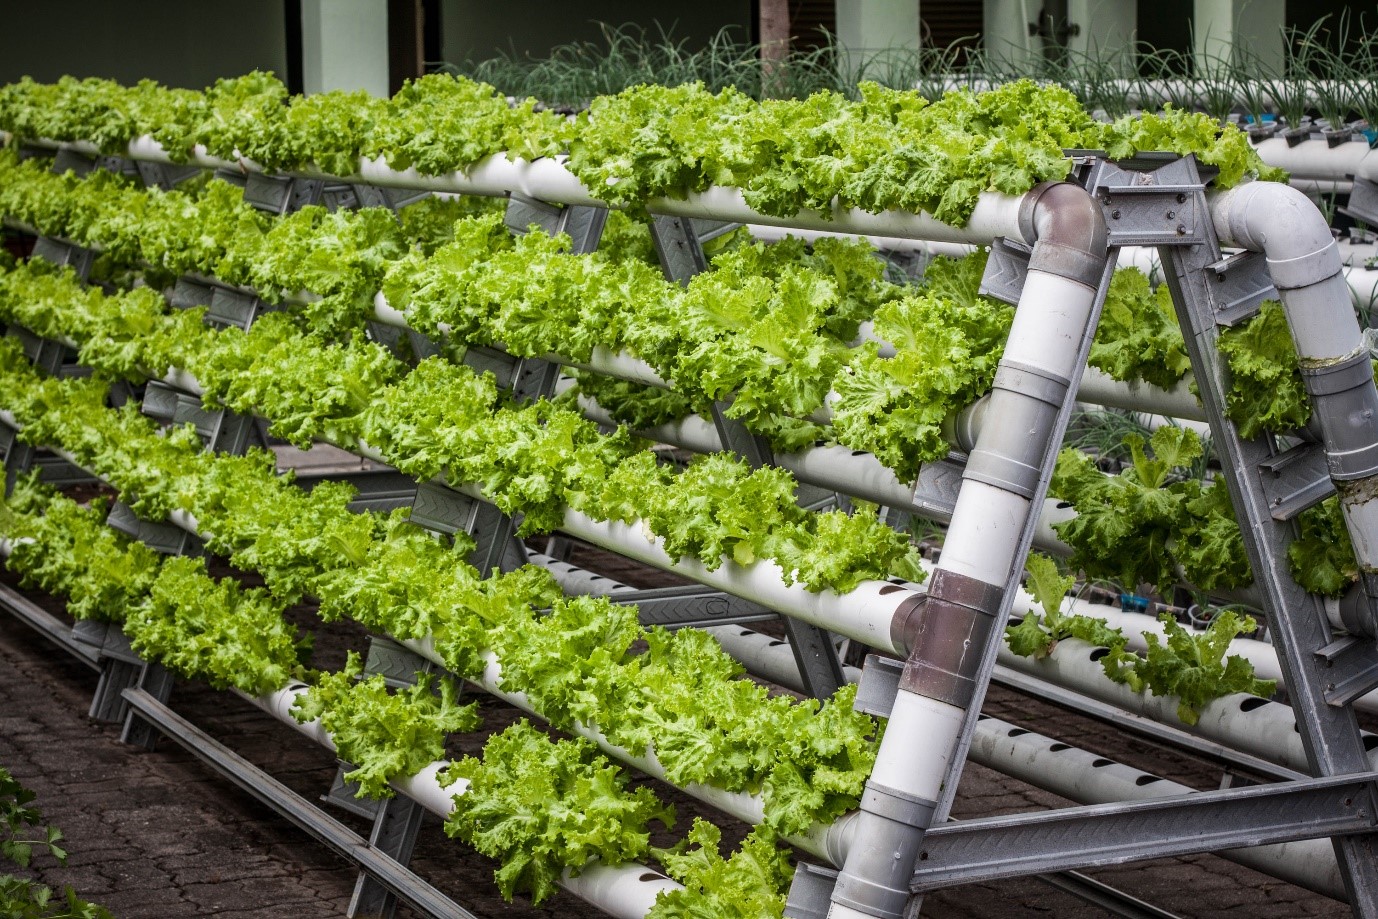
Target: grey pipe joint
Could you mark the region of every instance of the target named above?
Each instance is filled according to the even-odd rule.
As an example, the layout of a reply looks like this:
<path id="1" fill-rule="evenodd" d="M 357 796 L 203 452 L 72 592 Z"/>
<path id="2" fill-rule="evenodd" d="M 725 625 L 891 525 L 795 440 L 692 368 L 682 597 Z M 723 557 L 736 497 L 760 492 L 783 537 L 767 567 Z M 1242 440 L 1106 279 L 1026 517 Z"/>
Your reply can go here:
<path id="1" fill-rule="evenodd" d="M 1045 182 L 1038 185 L 1025 196 L 1020 206 L 1018 224 L 1025 241 L 1035 247 L 1030 259 L 1030 268 L 1063 277 L 1093 289 L 1097 288 L 1104 273 L 1108 236 L 1102 211 L 1091 195 L 1079 186 L 1068 182 Z"/>
<path id="2" fill-rule="evenodd" d="M 923 839 L 923 832 L 931 823 L 938 802 L 924 800 L 868 781 L 860 806 L 848 853 L 848 860 L 858 857 L 878 869 L 865 878 L 844 871 L 839 877 L 832 895 L 832 902 L 880 919 L 901 919 L 910 896 L 910 881 Z"/>
<path id="3" fill-rule="evenodd" d="M 939 569 L 932 574 L 923 603 L 900 610 L 892 624 L 892 634 L 901 646 L 912 649 L 900 681 L 900 689 L 963 708 L 972 704 L 976 686 L 975 681 L 984 651 L 992 639 L 1003 593 L 1002 588 L 955 572 Z"/>
<path id="4" fill-rule="evenodd" d="M 1378 390 L 1374 389 L 1372 361 L 1366 348 L 1337 362 L 1302 361 L 1301 371 L 1306 389 L 1312 398 L 1316 415 L 1328 421 L 1321 428 L 1331 478 L 1338 482 L 1365 479 L 1378 473 L 1378 442 L 1374 441 L 1373 433 L 1378 414 Z"/>
<path id="5" fill-rule="evenodd" d="M 1068 379 L 1043 369 L 1002 360 L 997 370 L 992 397 L 987 413 L 988 418 L 1019 419 L 1019 423 L 995 424 L 983 436 L 980 447 L 971 453 L 963 476 L 1032 500 L 1037 490 L 1041 468 L 1047 449 L 1048 432 L 1052 429 L 1071 383 Z"/>

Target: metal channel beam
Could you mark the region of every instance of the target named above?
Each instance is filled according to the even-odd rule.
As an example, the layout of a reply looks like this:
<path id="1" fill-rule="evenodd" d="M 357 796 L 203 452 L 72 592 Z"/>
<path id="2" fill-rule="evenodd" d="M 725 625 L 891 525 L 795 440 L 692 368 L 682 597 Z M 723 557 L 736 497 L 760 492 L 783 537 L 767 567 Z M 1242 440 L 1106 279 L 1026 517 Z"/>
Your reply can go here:
<path id="1" fill-rule="evenodd" d="M 1333 704 L 1326 694 L 1334 690 L 1335 678 L 1321 652 L 1332 643 L 1331 627 L 1321 599 L 1298 586 L 1288 572 L 1286 555 L 1295 534 L 1292 523 L 1278 520 L 1272 503 L 1258 476 L 1277 453 L 1270 437 L 1245 441 L 1226 415 L 1225 392 L 1228 369 L 1217 347 L 1220 318 L 1210 292 L 1216 274 L 1211 267 L 1221 259 L 1219 243 L 1210 221 L 1205 221 L 1203 239 L 1194 246 L 1162 246 L 1159 251 L 1205 411 L 1211 422 L 1212 444 L 1220 460 L 1268 621 L 1311 770 L 1318 776 L 1357 774 L 1370 768 L 1353 707 Z M 1378 917 L 1378 834 L 1335 839 L 1336 852 L 1355 917 Z M 1186 193 L 1205 206 L 1203 186 Z"/>
<path id="2" fill-rule="evenodd" d="M 778 615 L 775 611 L 759 604 L 701 585 L 691 585 L 635 590 L 610 597 L 611 602 L 623 605 L 637 605 L 642 625 L 676 628 L 735 624 L 778 619 Z"/>
<path id="3" fill-rule="evenodd" d="M 165 735 L 187 749 L 242 790 L 275 810 L 313 838 L 366 871 L 390 892 L 425 915 L 439 919 L 478 919 L 473 914 L 441 894 L 414 873 L 402 866 L 278 781 L 201 730 L 143 691 L 127 690 L 123 695 L 131 708 Z"/>
<path id="4" fill-rule="evenodd" d="M 92 669 L 99 671 L 98 652 L 94 648 L 73 640 L 71 626 L 45 611 L 6 585 L 0 585 L 0 605 L 18 619 Z"/>
<path id="5" fill-rule="evenodd" d="M 1066 869 L 1104 866 L 1157 858 L 1322 837 L 1373 833 L 1378 806 L 1373 793 L 1378 773 L 1367 773 L 1215 791 L 1149 801 L 1070 808 L 1051 812 L 971 821 L 931 829 L 926 838 L 911 888 L 917 893 L 950 886 Z"/>

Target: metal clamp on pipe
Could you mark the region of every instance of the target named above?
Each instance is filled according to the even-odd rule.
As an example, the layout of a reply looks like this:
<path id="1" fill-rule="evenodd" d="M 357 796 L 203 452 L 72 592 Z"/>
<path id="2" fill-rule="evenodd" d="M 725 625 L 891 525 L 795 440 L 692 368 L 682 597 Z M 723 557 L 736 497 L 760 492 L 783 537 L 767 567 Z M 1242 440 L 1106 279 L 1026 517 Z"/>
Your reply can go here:
<path id="1" fill-rule="evenodd" d="M 1306 390 L 1312 398 L 1316 414 L 1331 420 L 1321 431 L 1331 478 L 1337 482 L 1365 479 L 1378 473 L 1378 443 L 1373 440 L 1373 426 L 1378 414 L 1378 393 L 1375 389 L 1371 357 L 1367 348 L 1361 348 L 1350 356 L 1334 362 L 1301 361 L 1301 372 Z"/>
<path id="2" fill-rule="evenodd" d="M 906 663 L 899 689 L 966 709 L 973 700 L 981 657 L 991 638 L 999 611 L 1003 591 L 1000 587 L 960 574 L 940 569 L 933 574 L 921 613 L 912 620 L 913 629 L 906 646 L 916 649 Z"/>

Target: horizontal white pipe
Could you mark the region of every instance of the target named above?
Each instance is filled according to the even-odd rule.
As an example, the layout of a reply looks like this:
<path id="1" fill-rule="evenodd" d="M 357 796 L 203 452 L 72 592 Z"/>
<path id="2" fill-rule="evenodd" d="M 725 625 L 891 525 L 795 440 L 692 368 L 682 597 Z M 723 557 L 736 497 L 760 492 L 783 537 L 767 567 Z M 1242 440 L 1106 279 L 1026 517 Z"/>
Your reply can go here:
<path id="1" fill-rule="evenodd" d="M 1099 662 L 1103 650 L 1076 639 L 1069 638 L 1058 642 L 1047 657 L 1038 660 L 1015 655 L 1002 645 L 998 661 L 1006 667 L 1074 690 L 1131 712 L 1140 714 L 1303 773 L 1310 772 L 1292 709 L 1286 705 L 1236 693 L 1216 699 L 1201 707 L 1197 725 L 1185 725 L 1176 717 L 1177 697 L 1135 692 L 1126 685 L 1113 682 L 1106 678 Z M 1378 752 L 1370 753 L 1370 762 L 1378 762 Z"/>
<path id="2" fill-rule="evenodd" d="M 684 888 L 680 884 L 643 864 L 630 863 L 615 867 L 591 863 L 576 876 L 568 869 L 558 881 L 561 886 L 617 919 L 644 919 L 660 893 Z M 447 787 L 440 786 L 437 776 L 449 763 L 437 760 L 410 776 L 400 777 L 389 784 L 444 820 L 454 811 L 454 799 L 467 791 L 469 782 L 462 778 Z M 310 689 L 303 683 L 293 683 L 280 690 L 257 697 L 238 693 L 264 711 L 330 750 L 335 751 L 333 739 L 317 719 L 300 723 L 291 714 L 292 705 Z"/>
<path id="3" fill-rule="evenodd" d="M 754 224 L 961 243 L 987 244 L 1001 236 L 1021 239 L 1018 216 L 1022 198 L 983 191 L 966 226 L 957 228 L 925 214 L 889 210 L 874 214 L 854 208 L 832 207 L 827 214 L 803 211 L 786 218 L 763 214 L 748 206 L 740 188 L 716 187 L 688 195 L 685 199 L 659 198 L 647 202 L 647 208 L 656 213 Z M 464 170 L 439 176 L 425 176 L 413 168 L 394 170 L 381 159 L 362 158 L 356 176 L 331 176 L 307 169 L 302 174 L 387 187 L 501 197 L 514 193 L 560 204 L 607 207 L 564 167 L 565 156 L 548 157 L 532 162 L 497 153 Z M 172 161 L 158 142 L 147 136 L 132 140 L 126 153 L 131 159 L 168 163 Z M 246 158 L 230 161 L 209 157 L 199 146 L 190 161 L 206 168 L 230 168 L 245 172 L 263 172 L 262 168 Z M 54 144 L 96 156 L 100 151 L 87 141 Z"/>
<path id="4" fill-rule="evenodd" d="M 972 760 L 1002 773 L 1078 803 L 1088 805 L 1181 796 L 1197 793 L 1195 788 L 1104 759 L 1095 753 L 1067 745 L 988 716 L 978 723 L 969 754 Z M 1279 844 L 1229 850 L 1215 853 L 1232 861 L 1336 899 L 1347 899 L 1332 845 L 1327 837 Z"/>
<path id="5" fill-rule="evenodd" d="M 561 529 L 572 536 L 658 568 L 662 568 L 782 612 L 794 618 L 820 626 L 879 649 L 900 652 L 891 637 L 890 626 L 897 607 L 916 595 L 915 591 L 882 581 L 865 581 L 849 593 L 840 595 L 830 590 L 814 592 L 798 583 L 786 585 L 781 568 L 772 561 L 759 560 L 744 568 L 726 559 L 713 571 L 696 559 L 671 557 L 664 549 L 663 539 L 646 532 L 640 524 L 625 524 L 615 521 L 597 521 L 577 511 L 567 509 Z"/>
<path id="6" fill-rule="evenodd" d="M 751 825 L 760 824 L 764 819 L 763 805 L 759 796 L 741 792 L 731 792 L 703 784 L 676 785 L 668 779 L 665 769 L 651 749 L 644 755 L 638 755 L 614 743 L 595 726 L 576 723 L 570 732 L 596 743 L 605 754 L 654 778 L 678 788 L 691 796 Z M 482 656 L 486 666 L 482 675 L 471 681 L 475 686 L 519 709 L 544 720 L 544 716 L 524 692 L 503 689 L 501 663 L 492 651 L 484 651 Z M 418 639 L 398 640 L 401 644 L 418 655 L 443 667 L 448 666 L 436 651 L 431 636 Z M 810 835 L 802 837 L 790 837 L 788 841 L 816 855 L 824 856 L 826 852 L 826 828 L 820 827 Z"/>
<path id="7" fill-rule="evenodd" d="M 971 244 L 940 242 L 891 236 L 862 235 L 835 231 L 803 230 L 788 227 L 757 225 L 745 225 L 752 238 L 767 242 L 777 242 L 791 237 L 803 240 L 811 244 L 821 239 L 832 238 L 851 240 L 863 240 L 879 251 L 908 252 L 934 256 L 962 257 L 972 252 L 976 246 Z"/>
<path id="8" fill-rule="evenodd" d="M 1286 170 L 1292 179 L 1342 181 L 1359 174 L 1370 154 L 1370 147 L 1362 140 L 1345 142 L 1332 147 L 1327 140 L 1320 138 L 1303 140 L 1291 147 L 1284 138 L 1277 136 L 1255 144 L 1254 149 L 1266 164 Z"/>
<path id="9" fill-rule="evenodd" d="M 1207 420 L 1204 409 L 1189 389 L 1190 374 L 1169 391 L 1144 383 L 1127 383 L 1116 380 L 1097 368 L 1089 366 L 1085 370 L 1077 395 L 1078 400 L 1105 406 L 1149 413 L 1202 422 Z"/>
<path id="10" fill-rule="evenodd" d="M 1143 781 L 1147 774 L 1095 754 L 989 717 L 983 717 L 976 725 L 969 756 L 976 763 L 1081 804 L 1097 804 L 1195 793 L 1194 788 L 1169 780 Z M 1220 852 L 1223 857 L 1295 884 L 1338 899 L 1346 898 L 1330 841 L 1320 839 Z M 752 674 L 793 689 L 802 690 L 802 678 L 788 643 L 740 626 L 720 626 L 709 629 L 729 654 L 743 663 Z M 836 865 L 846 852 L 849 816 L 834 823 L 834 831 L 827 840 L 832 847 L 824 857 Z M 854 683 L 861 677 L 858 668 L 846 668 L 845 678 Z"/>

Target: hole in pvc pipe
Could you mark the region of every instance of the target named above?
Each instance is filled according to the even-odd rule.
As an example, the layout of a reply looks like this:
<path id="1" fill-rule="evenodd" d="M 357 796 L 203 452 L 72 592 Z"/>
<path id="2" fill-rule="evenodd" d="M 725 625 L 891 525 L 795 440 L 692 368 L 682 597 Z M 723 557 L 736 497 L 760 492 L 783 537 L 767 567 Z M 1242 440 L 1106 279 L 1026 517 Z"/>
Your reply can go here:
<path id="1" fill-rule="evenodd" d="M 778 640 L 772 640 L 768 645 L 768 647 L 775 647 L 780 646 L 786 644 L 786 642 Z"/>
<path id="2" fill-rule="evenodd" d="M 887 585 L 879 589 L 878 593 L 882 596 L 899 591 L 905 590 L 902 586 L 894 584 L 887 584 Z"/>
<path id="3" fill-rule="evenodd" d="M 1013 737 L 1018 737 L 1030 733 L 1028 730 L 1016 727 L 1011 729 L 1006 736 Z"/>
<path id="4" fill-rule="evenodd" d="M 1091 764 L 1093 768 L 1101 768 L 1113 764 L 1113 761 L 1102 758 L 1098 758 Z"/>
<path id="5" fill-rule="evenodd" d="M 1270 704 L 1269 700 L 1257 697 L 1251 697 L 1242 701 L 1239 707 L 1242 712 L 1249 712 Z"/>
<path id="6" fill-rule="evenodd" d="M 663 877 L 657 873 L 648 871 L 643 873 L 638 877 L 638 881 L 643 883 L 657 881 L 663 879 Z"/>
<path id="7" fill-rule="evenodd" d="M 590 577 L 590 581 L 595 581 L 602 580 L 603 577 L 595 574 Z"/>
<path id="8" fill-rule="evenodd" d="M 1054 743 L 1048 748 L 1049 752 L 1060 752 L 1071 749 L 1070 745 L 1063 743 Z"/>
<path id="9" fill-rule="evenodd" d="M 1056 504 L 1056 509 L 1062 510 L 1067 509 L 1073 506 L 1070 502 L 1065 501 L 1061 501 Z"/>
<path id="10" fill-rule="evenodd" d="M 1145 774 L 1138 777 L 1135 781 L 1135 785 L 1142 787 L 1162 780 L 1161 777 Z"/>
<path id="11" fill-rule="evenodd" d="M 1092 650 L 1089 655 L 1089 659 L 1092 661 L 1098 661 L 1109 653 L 1109 648 L 1100 647 Z"/>
<path id="12" fill-rule="evenodd" d="M 855 450 L 850 453 L 853 457 L 865 455 L 867 451 L 859 451 Z"/>

